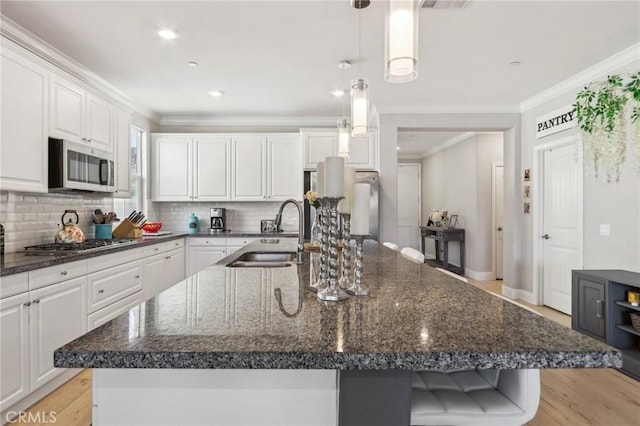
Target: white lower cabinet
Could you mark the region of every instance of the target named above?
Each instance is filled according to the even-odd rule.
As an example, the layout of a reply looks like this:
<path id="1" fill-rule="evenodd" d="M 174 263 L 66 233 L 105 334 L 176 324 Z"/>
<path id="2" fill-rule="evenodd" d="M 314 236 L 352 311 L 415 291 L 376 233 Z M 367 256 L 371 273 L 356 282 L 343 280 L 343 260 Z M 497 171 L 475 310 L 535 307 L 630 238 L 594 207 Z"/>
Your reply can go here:
<path id="1" fill-rule="evenodd" d="M 108 306 L 122 299 L 131 294 L 142 290 L 143 282 L 142 276 L 143 270 L 141 261 L 135 261 L 88 275 L 88 312 L 91 313 Z"/>
<path id="2" fill-rule="evenodd" d="M 21 294 L 0 300 L 0 380 L 2 384 L 0 388 L 0 411 L 4 411 L 5 408 L 25 397 L 29 392 L 29 308 L 28 304 L 29 296 L 26 292 Z"/>
<path id="3" fill-rule="evenodd" d="M 88 332 L 126 312 L 138 305 L 144 302 L 144 297 L 143 291 L 139 291 L 128 296 L 121 300 L 110 305 L 91 314 L 89 314 L 87 318 Z"/>
<path id="4" fill-rule="evenodd" d="M 53 353 L 55 349 L 79 337 L 87 331 L 86 320 L 87 315 L 86 294 L 87 277 L 80 277 L 36 290 L 29 293 L 29 324 L 30 344 L 29 348 L 30 356 L 30 391 L 33 391 L 62 372 L 64 370 L 53 367 Z"/>
<path id="5" fill-rule="evenodd" d="M 183 248 L 179 248 L 153 256 L 144 260 L 144 282 L 145 300 L 150 299 L 168 288 L 185 279 L 185 257 Z"/>
<path id="6" fill-rule="evenodd" d="M 187 276 L 193 275 L 201 271 L 205 268 L 215 263 L 227 255 L 225 238 L 189 238 L 189 247 L 187 255 Z"/>
<path id="7" fill-rule="evenodd" d="M 165 268 L 167 279 L 166 289 L 170 287 L 185 279 L 185 256 L 183 248 L 170 251 L 165 254 L 166 261 Z"/>

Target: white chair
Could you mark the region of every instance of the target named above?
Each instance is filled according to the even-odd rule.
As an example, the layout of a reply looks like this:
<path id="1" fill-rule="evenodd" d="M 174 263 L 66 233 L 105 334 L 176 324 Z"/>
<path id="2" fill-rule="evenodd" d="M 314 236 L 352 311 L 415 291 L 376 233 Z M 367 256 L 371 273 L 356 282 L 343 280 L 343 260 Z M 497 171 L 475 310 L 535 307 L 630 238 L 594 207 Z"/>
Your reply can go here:
<path id="1" fill-rule="evenodd" d="M 437 269 L 439 271 L 451 276 L 457 279 L 466 283 L 468 283 L 468 279 L 462 276 L 456 274 L 450 271 L 440 268 L 434 268 Z"/>
<path id="2" fill-rule="evenodd" d="M 424 264 L 425 258 L 424 254 L 417 250 L 413 248 L 409 247 L 406 247 L 401 250 L 401 254 L 406 258 L 416 263 Z"/>
<path id="3" fill-rule="evenodd" d="M 442 372 L 434 371 L 419 371 L 413 373 L 411 404 L 411 426 L 436 425 L 523 425 L 534 417 L 539 406 L 540 394 L 540 375 L 538 369 L 516 369 L 502 370 L 492 369 Z"/>
<path id="4" fill-rule="evenodd" d="M 393 250 L 398 251 L 399 249 L 398 245 L 395 244 L 390 242 L 383 242 L 383 246 L 387 247 Z"/>

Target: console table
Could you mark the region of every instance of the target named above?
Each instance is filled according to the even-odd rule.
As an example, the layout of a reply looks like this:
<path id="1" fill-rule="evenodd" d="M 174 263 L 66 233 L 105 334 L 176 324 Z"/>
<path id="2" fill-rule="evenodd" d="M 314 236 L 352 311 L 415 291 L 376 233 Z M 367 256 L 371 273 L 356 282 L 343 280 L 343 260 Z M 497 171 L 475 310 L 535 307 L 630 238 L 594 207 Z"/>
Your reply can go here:
<path id="1" fill-rule="evenodd" d="M 435 253 L 436 259 L 427 259 L 426 263 L 446 269 L 464 276 L 465 246 L 465 233 L 464 229 L 448 229 L 430 226 L 421 226 L 421 247 L 422 253 L 426 255 L 425 246 L 425 238 L 429 238 L 435 240 Z M 448 259 L 448 243 L 451 241 L 459 241 L 460 245 L 460 267 L 454 265 L 450 265 Z M 443 255 L 440 260 L 440 245 L 441 241 L 443 245 L 442 249 Z"/>

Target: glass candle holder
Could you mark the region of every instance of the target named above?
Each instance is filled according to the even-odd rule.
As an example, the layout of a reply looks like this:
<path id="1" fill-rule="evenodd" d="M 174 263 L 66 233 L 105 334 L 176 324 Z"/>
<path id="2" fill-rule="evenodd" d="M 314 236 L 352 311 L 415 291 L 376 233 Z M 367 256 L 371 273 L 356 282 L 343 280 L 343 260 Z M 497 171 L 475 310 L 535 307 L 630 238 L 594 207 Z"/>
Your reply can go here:
<path id="1" fill-rule="evenodd" d="M 346 289 L 346 293 L 356 296 L 369 296 L 369 290 L 362 284 L 363 274 L 363 244 L 364 240 L 369 236 L 367 235 L 353 235 L 356 242 L 355 267 L 354 280 L 353 285 Z"/>
<path id="2" fill-rule="evenodd" d="M 329 227 L 329 251 L 328 262 L 329 266 L 328 273 L 328 286 L 321 290 L 318 289 L 317 298 L 323 301 L 338 301 L 346 299 L 348 295 L 338 284 L 338 238 L 339 234 L 338 215 L 338 203 L 342 197 L 331 198 L 327 197 L 329 205 L 330 226 Z"/>

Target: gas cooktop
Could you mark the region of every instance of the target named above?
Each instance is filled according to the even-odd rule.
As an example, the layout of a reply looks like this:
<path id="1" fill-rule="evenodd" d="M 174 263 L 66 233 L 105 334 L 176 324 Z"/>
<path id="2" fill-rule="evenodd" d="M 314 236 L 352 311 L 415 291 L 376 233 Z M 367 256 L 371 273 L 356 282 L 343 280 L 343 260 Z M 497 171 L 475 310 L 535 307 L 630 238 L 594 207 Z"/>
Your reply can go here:
<path id="1" fill-rule="evenodd" d="M 118 238 L 111 240 L 87 240 L 81 243 L 53 243 L 30 246 L 25 247 L 24 253 L 28 255 L 50 255 L 73 254 L 83 253 L 108 249 L 113 247 L 137 243 L 136 239 L 130 238 Z"/>

